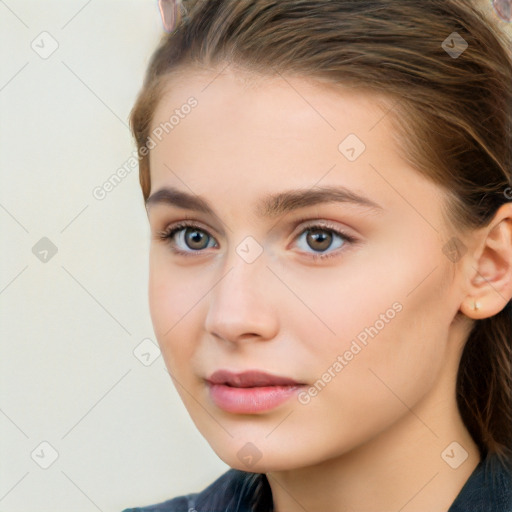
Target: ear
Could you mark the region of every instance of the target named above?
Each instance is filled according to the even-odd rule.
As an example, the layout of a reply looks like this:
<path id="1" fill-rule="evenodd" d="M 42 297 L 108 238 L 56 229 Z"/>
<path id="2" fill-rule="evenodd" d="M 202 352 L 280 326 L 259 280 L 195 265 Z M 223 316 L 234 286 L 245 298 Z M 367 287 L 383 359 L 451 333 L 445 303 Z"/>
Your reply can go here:
<path id="1" fill-rule="evenodd" d="M 478 250 L 473 260 L 468 259 L 469 270 L 468 275 L 468 293 L 460 307 L 460 311 L 470 318 L 480 319 L 494 316 L 501 311 L 512 298 L 512 201 L 501 206 L 488 226 L 482 230 L 478 230 L 479 236 Z"/>

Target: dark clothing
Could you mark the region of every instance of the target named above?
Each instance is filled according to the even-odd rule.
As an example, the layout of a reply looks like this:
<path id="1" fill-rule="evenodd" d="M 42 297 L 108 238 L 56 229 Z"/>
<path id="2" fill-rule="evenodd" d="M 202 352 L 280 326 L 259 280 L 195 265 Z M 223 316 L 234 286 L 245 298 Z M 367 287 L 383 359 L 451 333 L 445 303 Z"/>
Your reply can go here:
<path id="1" fill-rule="evenodd" d="M 230 469 L 204 490 L 199 493 L 194 493 L 179 497 L 157 504 L 144 507 L 126 509 L 121 512 L 269 512 L 273 511 L 271 490 L 267 479 L 264 474 L 251 473 Z M 487 457 L 482 459 L 469 478 L 447 512 L 512 512 L 512 474 L 511 470 L 502 465 L 496 457 Z"/>

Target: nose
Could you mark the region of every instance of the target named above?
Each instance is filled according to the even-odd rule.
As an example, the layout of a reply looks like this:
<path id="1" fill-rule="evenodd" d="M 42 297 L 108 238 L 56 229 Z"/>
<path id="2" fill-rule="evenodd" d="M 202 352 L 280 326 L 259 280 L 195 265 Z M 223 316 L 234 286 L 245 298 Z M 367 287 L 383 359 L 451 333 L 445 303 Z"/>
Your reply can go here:
<path id="1" fill-rule="evenodd" d="M 208 295 L 209 299 L 209 307 L 205 322 L 205 329 L 215 337 L 233 343 L 238 343 L 245 340 L 269 340 L 276 336 L 278 328 L 278 320 L 276 303 L 277 297 L 268 285 L 271 280 L 276 278 L 266 266 L 266 261 L 262 254 L 253 263 L 247 263 L 234 251 L 233 256 L 224 268 L 220 279 Z"/>

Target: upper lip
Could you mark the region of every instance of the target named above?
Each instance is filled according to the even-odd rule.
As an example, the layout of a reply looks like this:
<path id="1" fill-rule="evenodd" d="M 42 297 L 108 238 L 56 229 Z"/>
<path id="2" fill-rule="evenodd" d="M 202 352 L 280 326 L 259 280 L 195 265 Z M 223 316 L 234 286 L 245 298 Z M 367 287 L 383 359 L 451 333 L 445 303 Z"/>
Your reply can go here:
<path id="1" fill-rule="evenodd" d="M 227 370 L 218 370 L 211 374 L 209 378 L 205 379 L 212 384 L 222 384 L 234 387 L 253 387 L 276 386 L 297 385 L 301 384 L 292 379 L 285 377 L 279 376 L 256 370 L 234 373 Z"/>

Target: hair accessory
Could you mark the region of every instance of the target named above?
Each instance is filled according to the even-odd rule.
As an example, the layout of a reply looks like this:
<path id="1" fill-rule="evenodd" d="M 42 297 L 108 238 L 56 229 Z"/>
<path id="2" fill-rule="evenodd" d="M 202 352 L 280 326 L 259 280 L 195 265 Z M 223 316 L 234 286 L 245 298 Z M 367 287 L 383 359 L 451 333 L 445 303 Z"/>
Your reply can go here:
<path id="1" fill-rule="evenodd" d="M 173 31 L 177 24 L 179 15 L 181 0 L 158 0 L 158 4 L 163 25 L 165 31 L 169 33 Z"/>
<path id="2" fill-rule="evenodd" d="M 510 22 L 512 21 L 512 0 L 493 0 L 492 3 L 494 8 L 498 15 L 503 21 Z"/>

